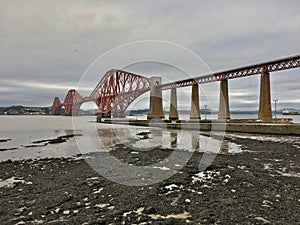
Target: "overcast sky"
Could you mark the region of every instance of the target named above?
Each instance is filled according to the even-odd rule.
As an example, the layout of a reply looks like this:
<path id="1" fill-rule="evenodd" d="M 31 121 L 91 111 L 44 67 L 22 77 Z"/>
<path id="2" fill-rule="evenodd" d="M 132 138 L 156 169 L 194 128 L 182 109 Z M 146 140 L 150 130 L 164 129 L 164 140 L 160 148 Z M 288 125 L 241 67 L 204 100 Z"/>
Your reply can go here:
<path id="1" fill-rule="evenodd" d="M 68 90 L 77 86 L 87 68 L 100 56 L 112 49 L 130 42 L 146 40 L 159 40 L 175 43 L 191 50 L 201 57 L 211 71 L 217 71 L 293 55 L 300 54 L 299 38 L 300 34 L 300 1 L 270 1 L 178 1 L 174 0 L 128 1 L 60 1 L 0 0 L 0 106 L 13 105 L 50 106 L 55 95 L 63 100 Z M 272 98 L 279 98 L 279 108 L 289 107 L 300 108 L 299 87 L 300 69 L 271 73 Z M 229 81 L 231 110 L 254 110 L 258 108 L 259 75 L 246 78 L 235 79 Z M 186 78 L 171 66 L 145 63 L 140 63 L 125 67 L 130 71 L 146 75 L 157 74 L 163 76 L 165 81 L 175 80 Z M 201 85 L 203 103 L 208 98 L 208 104 L 213 108 L 217 108 L 218 104 L 219 86 L 216 83 Z M 179 92 L 179 108 L 189 108 L 189 88 L 183 88 Z M 135 108 L 142 108 L 147 105 L 147 94 L 135 104 Z M 87 92 L 97 85 L 93 82 L 84 86 Z M 188 66 L 196 70 L 200 66 L 186 61 Z M 97 71 L 99 80 L 106 71 Z M 165 91 L 164 96 L 167 102 L 169 92 Z M 111 60 L 112 69 L 115 65 L 115 61 Z M 198 77 L 204 71 L 199 71 Z M 141 52 L 147 56 L 146 51 Z M 172 72 L 172 77 L 168 76 Z"/>

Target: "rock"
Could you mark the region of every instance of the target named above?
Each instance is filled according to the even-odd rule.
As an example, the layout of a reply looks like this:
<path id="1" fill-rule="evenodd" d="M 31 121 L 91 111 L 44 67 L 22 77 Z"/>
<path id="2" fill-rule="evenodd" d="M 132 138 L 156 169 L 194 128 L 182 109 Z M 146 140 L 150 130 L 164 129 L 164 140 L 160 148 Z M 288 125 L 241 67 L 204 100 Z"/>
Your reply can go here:
<path id="1" fill-rule="evenodd" d="M 157 213 L 157 211 L 155 207 L 149 207 L 145 209 L 145 213 L 148 214 L 152 214 Z"/>

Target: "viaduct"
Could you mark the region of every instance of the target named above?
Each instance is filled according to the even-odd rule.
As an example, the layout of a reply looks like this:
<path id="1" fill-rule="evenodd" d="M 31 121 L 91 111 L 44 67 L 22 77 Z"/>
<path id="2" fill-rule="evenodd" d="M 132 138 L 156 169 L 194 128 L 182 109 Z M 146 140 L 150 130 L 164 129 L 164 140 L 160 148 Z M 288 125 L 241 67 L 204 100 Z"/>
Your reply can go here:
<path id="1" fill-rule="evenodd" d="M 102 117 L 120 116 L 124 115 L 125 111 L 133 101 L 145 92 L 150 91 L 150 107 L 148 119 L 155 118 L 164 118 L 162 95 L 162 91 L 171 89 L 170 105 L 169 120 L 178 120 L 177 99 L 177 88 L 191 86 L 192 90 L 191 97 L 191 103 L 190 120 L 201 120 L 200 112 L 199 89 L 199 85 L 211 82 L 220 82 L 220 93 L 218 119 L 230 119 L 229 91 L 228 90 L 228 80 L 243 77 L 260 74 L 260 88 L 259 107 L 258 120 L 272 120 L 272 115 L 270 81 L 270 72 L 278 71 L 296 68 L 300 67 L 300 55 L 290 57 L 287 57 L 275 60 L 218 72 L 214 74 L 205 75 L 170 83 L 162 84 L 162 77 L 151 77 L 150 79 L 140 75 L 120 70 L 111 70 L 106 72 L 89 97 L 82 97 L 75 89 L 69 90 L 63 102 L 60 101 L 58 97 L 55 97 L 52 107 L 52 114 L 57 115 L 61 115 L 61 108 L 65 107 L 65 115 L 78 115 L 82 103 L 90 101 L 94 101 L 99 109 L 99 116 Z"/>

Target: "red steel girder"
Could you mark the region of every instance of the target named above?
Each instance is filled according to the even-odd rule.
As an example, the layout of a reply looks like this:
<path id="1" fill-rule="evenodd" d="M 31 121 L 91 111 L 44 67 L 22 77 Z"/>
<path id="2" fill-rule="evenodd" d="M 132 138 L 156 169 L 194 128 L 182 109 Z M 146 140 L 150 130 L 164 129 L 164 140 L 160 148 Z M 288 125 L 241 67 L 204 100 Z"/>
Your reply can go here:
<path id="1" fill-rule="evenodd" d="M 88 97 L 83 97 L 74 89 L 70 89 L 72 90 L 69 90 L 62 105 L 63 106 L 65 107 L 65 115 L 77 115 L 79 114 L 80 106 L 85 102 L 91 101 L 92 100 Z"/>
<path id="2" fill-rule="evenodd" d="M 68 91 L 68 92 L 63 103 L 62 104 L 58 97 L 55 97 L 52 107 L 51 112 L 54 115 L 60 115 L 61 113 L 61 108 L 64 107 L 65 109 L 65 115 L 78 115 L 80 108 L 81 104 L 85 102 L 91 101 L 92 100 L 88 97 L 83 97 L 74 89 L 72 89 Z"/>
<path id="3" fill-rule="evenodd" d="M 55 98 L 52 105 L 51 111 L 52 115 L 59 115 L 61 114 L 61 110 L 62 104 L 59 98 L 57 97 L 55 97 Z"/>
<path id="4" fill-rule="evenodd" d="M 155 87 L 160 90 L 165 90 L 173 88 L 177 88 L 189 86 L 196 83 L 200 84 L 214 82 L 222 80 L 230 79 L 248 76 L 262 73 L 263 72 L 271 72 L 290 69 L 300 67 L 300 55 L 289 57 L 252 65 L 242 67 L 219 72 L 212 74 L 197 77 L 174 82 L 161 85 Z"/>
<path id="5" fill-rule="evenodd" d="M 104 113 L 107 114 L 112 112 L 114 114 L 123 114 L 129 105 L 138 97 L 142 94 L 150 90 L 150 79 L 136 74 L 120 70 L 109 70 L 104 76 L 93 91 L 89 97 L 91 99 L 97 104 L 100 113 Z"/>

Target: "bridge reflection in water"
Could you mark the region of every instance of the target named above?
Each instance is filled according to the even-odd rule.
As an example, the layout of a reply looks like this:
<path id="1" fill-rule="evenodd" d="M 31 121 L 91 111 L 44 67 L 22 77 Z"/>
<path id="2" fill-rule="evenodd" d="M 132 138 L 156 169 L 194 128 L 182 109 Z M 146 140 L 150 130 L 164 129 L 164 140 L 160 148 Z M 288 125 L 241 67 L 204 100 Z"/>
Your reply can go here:
<path id="1" fill-rule="evenodd" d="M 103 149 L 112 150 L 121 144 L 125 146 L 130 150 L 139 151 L 149 151 L 155 148 L 185 150 L 185 151 L 200 152 L 209 152 L 221 154 L 231 154 L 238 153 L 242 151 L 240 146 L 234 143 L 218 137 L 210 137 L 204 133 L 201 133 L 196 131 L 174 130 L 170 130 L 158 128 L 150 128 L 130 127 L 128 128 L 103 128 L 98 130 L 98 135 Z"/>

